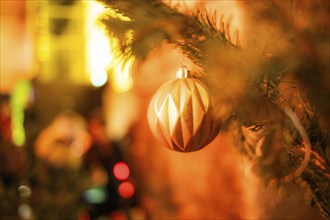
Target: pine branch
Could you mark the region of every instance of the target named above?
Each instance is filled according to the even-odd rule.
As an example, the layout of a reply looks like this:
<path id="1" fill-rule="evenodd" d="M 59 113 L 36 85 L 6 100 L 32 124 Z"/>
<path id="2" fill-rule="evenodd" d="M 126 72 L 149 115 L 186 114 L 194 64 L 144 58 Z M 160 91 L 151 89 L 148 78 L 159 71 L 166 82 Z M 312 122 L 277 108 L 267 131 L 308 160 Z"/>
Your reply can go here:
<path id="1" fill-rule="evenodd" d="M 239 48 L 238 32 L 234 35 L 235 43 L 232 43 L 229 32 L 229 24 L 225 24 L 221 21 L 220 29 L 216 27 L 215 21 L 216 17 L 210 17 L 207 13 L 203 13 L 199 11 L 191 16 L 185 15 L 170 7 L 160 1 L 153 0 L 153 1 L 144 0 L 140 1 L 122 1 L 100 0 L 103 3 L 115 11 L 129 17 L 132 21 L 122 21 L 118 19 L 114 19 L 110 15 L 102 19 L 108 30 L 112 34 L 123 42 L 123 33 L 131 28 L 134 32 L 134 36 L 132 44 L 123 46 L 122 51 L 127 47 L 132 47 L 132 54 L 143 59 L 147 56 L 148 52 L 162 42 L 166 41 L 175 45 L 182 50 L 183 53 L 197 65 L 203 68 L 207 59 L 210 49 L 209 45 L 213 44 L 212 50 L 214 45 L 227 46 L 231 48 Z"/>
<path id="2" fill-rule="evenodd" d="M 225 24 L 223 20 L 223 16 L 221 16 L 220 21 L 220 27 L 218 28 L 216 24 L 217 19 L 217 15 L 215 11 L 212 16 L 212 18 L 206 10 L 203 14 L 201 11 L 197 11 L 193 16 L 196 21 L 196 24 L 200 26 L 204 33 L 206 33 L 204 37 L 211 37 L 222 43 L 223 45 L 228 46 L 234 48 L 241 48 L 239 38 L 238 31 L 236 30 L 233 37 L 235 41 L 234 42 L 231 40 L 230 31 L 230 24 L 228 23 Z"/>
<path id="3" fill-rule="evenodd" d="M 229 24 L 225 24 L 221 16 L 220 21 L 220 28 L 216 26 L 216 15 L 211 16 L 206 12 L 198 11 L 190 16 L 184 15 L 159 1 L 121 1 L 99 0 L 116 11 L 132 19 L 126 23 L 110 17 L 102 19 L 111 34 L 121 39 L 126 31 L 131 29 L 135 32 L 132 44 L 123 46 L 123 51 L 130 47 L 133 55 L 145 58 L 150 50 L 162 42 L 166 41 L 177 46 L 192 61 L 203 69 L 211 70 L 209 86 L 214 90 L 215 97 L 221 101 L 232 102 L 234 96 L 238 105 L 234 105 L 225 113 L 227 118 L 223 122 L 230 124 L 237 135 L 239 149 L 255 162 L 259 174 L 267 181 L 281 183 L 294 180 L 301 177 L 310 187 L 314 200 L 320 208 L 325 217 L 329 218 L 329 162 L 326 151 L 328 147 L 326 132 L 330 129 L 327 125 L 323 126 L 328 130 L 323 131 L 320 124 L 322 120 L 327 120 L 330 107 L 328 100 L 330 93 L 325 80 L 330 68 L 317 60 L 320 46 L 329 45 L 329 31 L 324 34 L 321 43 L 312 41 L 312 37 L 317 28 L 310 28 L 308 34 L 303 33 L 292 20 L 290 11 L 283 7 L 286 3 L 273 2 L 261 3 L 267 5 L 252 11 L 260 21 L 273 22 L 287 34 L 289 39 L 280 39 L 283 44 L 288 44 L 286 50 L 278 52 L 277 44 L 272 46 L 270 53 L 266 56 L 267 52 L 260 54 L 256 48 L 241 48 L 237 31 L 231 39 Z M 284 76 L 291 75 L 304 89 L 296 91 L 307 101 L 302 101 L 296 97 L 289 99 L 285 96 L 290 92 L 280 89 Z M 229 97 L 219 93 L 219 89 L 228 90 Z M 238 88 L 238 84 L 244 88 L 244 95 Z M 267 10 L 271 10 L 270 14 L 263 19 Z M 316 8 L 321 8 L 325 5 L 321 2 Z M 292 44 L 292 39 L 298 42 Z M 307 114 L 307 118 L 300 117 Z M 324 4 L 329 8 L 329 3 Z M 221 81 L 230 82 L 225 84 Z"/>
<path id="4" fill-rule="evenodd" d="M 281 123 L 281 128 L 276 126 L 280 120 L 268 121 L 268 124 L 264 122 L 252 122 L 253 126 L 243 129 L 241 133 L 241 144 L 237 143 L 242 148 L 245 153 L 249 152 L 249 158 L 256 163 L 255 167 L 259 176 L 263 178 L 266 182 L 275 186 L 281 184 L 291 182 L 301 178 L 309 185 L 314 203 L 319 207 L 321 213 L 325 218 L 329 218 L 330 208 L 329 209 L 330 181 L 330 164 L 326 156 L 326 151 L 327 145 L 326 140 L 326 136 L 320 129 L 317 116 L 308 110 L 305 103 L 301 104 L 295 105 L 298 111 L 307 112 L 307 116 L 302 119 L 298 119 L 297 114 L 286 106 L 282 104 L 278 106 L 287 116 L 291 121 L 291 123 Z M 268 86 L 263 87 L 263 94 L 268 97 L 273 97 L 274 92 L 276 95 L 276 99 L 268 99 L 279 103 L 283 103 L 283 98 L 278 90 L 278 83 L 274 86 L 266 80 L 264 84 Z M 282 135 L 282 141 L 270 139 L 269 135 L 273 135 L 274 123 L 276 128 Z M 279 148 L 274 145 L 279 142 L 283 145 L 280 153 L 276 153 L 273 149 Z M 279 159 L 281 154 L 288 158 L 284 164 Z M 270 78 L 267 80 L 272 80 L 281 81 L 278 77 Z M 303 106 L 303 111 L 296 106 Z M 281 172 L 276 171 L 281 166 Z M 264 92 L 269 90 L 273 92 L 271 93 Z M 271 85 L 272 89 L 266 87 Z M 274 161 L 270 164 L 266 162 Z"/>
<path id="5" fill-rule="evenodd" d="M 307 182 L 310 188 L 312 195 L 312 203 L 316 204 L 320 210 L 322 215 L 328 220 L 330 217 L 330 205 L 329 201 L 330 195 L 330 167 L 322 157 L 316 153 L 317 152 L 312 151 L 311 160 L 307 168 L 303 174 L 302 172 L 302 179 Z"/>

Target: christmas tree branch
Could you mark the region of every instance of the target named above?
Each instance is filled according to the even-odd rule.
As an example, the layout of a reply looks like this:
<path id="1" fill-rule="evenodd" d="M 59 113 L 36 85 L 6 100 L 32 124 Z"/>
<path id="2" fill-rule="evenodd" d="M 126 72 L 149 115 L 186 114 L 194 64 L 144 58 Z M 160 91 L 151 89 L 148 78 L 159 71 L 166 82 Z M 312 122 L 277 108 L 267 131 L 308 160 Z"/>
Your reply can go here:
<path id="1" fill-rule="evenodd" d="M 330 219 L 330 206 L 329 202 L 330 192 L 329 184 L 330 180 L 330 170 L 328 165 L 316 152 L 312 151 L 311 160 L 306 170 L 302 173 L 301 177 L 308 185 L 312 194 L 312 204 L 315 203 L 318 207 L 321 213 L 326 219 Z"/>
<path id="2" fill-rule="evenodd" d="M 234 118 L 240 150 L 248 155 L 251 160 L 255 163 L 262 177 L 267 181 L 287 182 L 301 177 L 310 186 L 314 200 L 320 208 L 325 217 L 329 218 L 329 161 L 327 157 L 328 140 L 325 135 L 330 129 L 327 124 L 323 123 L 324 130 L 320 129 L 322 121 L 327 121 L 330 105 L 328 101 L 329 97 L 329 86 L 326 82 L 329 72 L 329 65 L 324 64 L 328 57 L 328 53 L 323 51 L 324 46 L 329 47 L 329 31 L 322 31 L 322 40 L 313 39 L 319 32 L 316 19 L 309 27 L 306 32 L 295 22 L 291 11 L 286 6 L 286 2 L 270 1 L 257 3 L 259 7 L 246 9 L 252 11 L 255 22 L 264 22 L 262 27 L 276 27 L 278 32 L 289 36 L 281 35 L 277 38 L 270 34 L 264 36 L 271 38 L 268 43 L 269 47 L 260 52 L 257 44 L 261 44 L 260 36 L 253 40 L 252 47 L 241 49 L 237 31 L 231 38 L 229 24 L 222 21 L 224 17 L 220 17 L 220 28 L 217 27 L 215 14 L 211 16 L 206 12 L 198 11 L 191 15 L 185 15 L 159 1 L 142 0 L 138 1 L 123 1 L 99 0 L 107 6 L 117 12 L 129 17 L 131 21 L 124 21 L 108 16 L 102 20 L 111 34 L 123 42 L 125 34 L 128 30 L 133 30 L 134 34 L 133 41 L 129 44 L 122 44 L 122 52 L 130 51 L 127 56 L 134 55 L 143 59 L 147 56 L 148 52 L 162 42 L 166 41 L 177 46 L 194 63 L 209 74 L 209 85 L 217 101 L 228 104 L 228 110 L 218 109 L 221 116 L 225 115 L 224 123 Z M 283 76 L 288 76 L 304 88 L 296 92 L 306 99 L 306 103 L 288 99 L 283 96 L 290 92 L 279 89 Z M 305 4 L 314 6 L 304 8 L 304 4 L 295 6 L 297 10 L 308 10 L 315 7 L 320 12 L 329 7 L 329 3 Z M 301 114 L 309 116 L 304 119 L 300 118 Z M 251 32 L 261 33 L 254 28 Z M 307 109 L 306 104 L 313 106 Z M 236 107 L 233 102 L 239 103 Z"/>
<path id="3" fill-rule="evenodd" d="M 298 118 L 294 111 L 293 111 L 286 105 L 282 107 L 282 108 L 284 112 L 290 119 L 295 127 L 298 131 L 303 141 L 305 147 L 304 149 L 305 155 L 303 161 L 302 161 L 300 166 L 296 169 L 294 173 L 288 175 L 282 178 L 285 181 L 283 182 L 287 182 L 291 181 L 296 178 L 300 177 L 303 172 L 304 172 L 308 165 L 311 157 L 311 152 L 312 150 L 311 145 L 308 134 Z"/>
<path id="4" fill-rule="evenodd" d="M 134 33 L 132 44 L 123 46 L 132 48 L 132 54 L 143 59 L 147 56 L 148 52 L 162 42 L 167 41 L 181 48 L 182 52 L 197 65 L 203 67 L 207 58 L 207 52 L 210 48 L 208 46 L 215 43 L 219 45 L 226 46 L 233 48 L 239 48 L 238 31 L 234 35 L 235 43 L 232 43 L 229 32 L 229 22 L 225 25 L 221 17 L 221 23 L 220 28 L 217 28 L 215 22 L 216 17 L 211 18 L 207 13 L 198 12 L 190 16 L 183 14 L 163 3 L 155 0 L 125 1 L 99 0 L 116 12 L 129 17 L 132 21 L 123 21 L 119 19 L 112 18 L 110 14 L 102 20 L 109 32 L 123 42 L 123 33 L 131 29 Z M 121 50 L 125 52 L 125 47 Z"/>

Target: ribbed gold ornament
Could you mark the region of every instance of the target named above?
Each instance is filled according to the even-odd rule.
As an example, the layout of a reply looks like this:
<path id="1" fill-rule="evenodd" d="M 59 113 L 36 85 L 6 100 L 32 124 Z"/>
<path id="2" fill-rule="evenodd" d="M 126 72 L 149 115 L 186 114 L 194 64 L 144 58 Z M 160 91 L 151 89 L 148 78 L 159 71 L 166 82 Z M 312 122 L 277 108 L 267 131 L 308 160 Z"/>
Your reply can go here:
<path id="1" fill-rule="evenodd" d="M 189 78 L 187 69 L 184 67 L 178 71 L 177 78 L 167 82 L 159 88 L 151 100 L 148 111 L 148 122 L 154 136 L 165 146 L 172 150 L 183 152 L 189 152 L 196 151 L 204 147 L 208 144 L 215 138 L 219 131 L 219 127 L 216 123 L 214 116 L 213 102 L 206 87 L 199 79 Z"/>

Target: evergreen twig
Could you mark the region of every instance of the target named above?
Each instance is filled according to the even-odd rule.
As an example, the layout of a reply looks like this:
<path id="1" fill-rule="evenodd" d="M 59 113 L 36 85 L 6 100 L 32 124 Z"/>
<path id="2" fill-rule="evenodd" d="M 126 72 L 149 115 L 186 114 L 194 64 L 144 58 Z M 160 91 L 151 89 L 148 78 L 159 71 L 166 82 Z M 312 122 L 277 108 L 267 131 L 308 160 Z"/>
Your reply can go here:
<path id="1" fill-rule="evenodd" d="M 279 182 L 286 182 L 300 177 L 309 185 L 315 201 L 325 217 L 329 218 L 330 209 L 329 204 L 329 162 L 326 155 L 327 144 L 320 147 L 320 142 L 324 143 L 326 138 L 320 130 L 320 124 L 316 123 L 311 130 L 306 129 L 313 125 L 313 119 L 319 120 L 317 113 L 303 122 L 298 116 L 295 107 L 308 114 L 314 110 L 326 119 L 330 104 L 324 100 L 329 97 L 329 92 L 322 81 L 324 76 L 320 63 L 314 59 L 317 50 L 313 50 L 313 44 L 307 35 L 300 33 L 288 17 L 290 13 L 285 12 L 285 7 L 279 7 L 278 3 L 271 1 L 268 5 L 276 8 L 265 20 L 283 19 L 276 24 L 283 27 L 292 27 L 292 35 L 296 30 L 295 37 L 311 50 L 294 51 L 291 58 L 297 66 L 288 68 L 286 57 L 272 64 L 260 62 L 260 67 L 263 71 L 254 79 L 256 83 L 247 92 L 245 97 L 260 104 L 257 112 L 245 107 L 241 112 L 233 112 L 237 120 L 235 125 L 237 133 L 240 138 L 238 142 L 242 152 L 248 154 L 249 158 L 259 162 L 259 169 L 268 173 L 263 172 L 265 179 L 273 179 Z M 159 1 L 154 0 L 126 1 L 98 0 L 116 11 L 130 17 L 133 21 L 125 23 L 109 18 L 103 20 L 110 32 L 117 32 L 117 36 L 129 29 L 133 29 L 135 38 L 131 44 L 125 46 L 132 47 L 132 53 L 144 58 L 149 51 L 159 43 L 165 41 L 176 45 L 194 63 L 204 69 L 208 64 L 212 51 L 221 49 L 236 55 L 242 50 L 237 31 L 231 38 L 229 23 L 223 23 L 223 17 L 220 18 L 220 28 L 216 24 L 216 16 L 210 16 L 208 12 L 198 11 L 191 16 L 185 15 Z M 306 108 L 305 102 L 291 103 L 284 99 L 282 95 L 283 91 L 279 90 L 282 76 L 290 71 L 294 72 L 298 82 L 307 88 L 306 94 L 308 106 L 311 102 L 316 109 L 311 110 Z M 280 171 L 277 166 L 280 162 L 280 155 L 272 155 L 273 142 L 277 142 L 276 135 L 280 136 L 287 159 L 285 167 Z M 256 116 L 266 104 L 267 108 L 264 112 L 272 117 L 268 118 L 258 117 L 258 119 L 246 118 L 251 112 Z M 269 165 L 262 162 L 271 157 L 278 157 L 273 164 Z M 258 16 L 265 16 L 264 8 L 260 7 Z M 249 139 L 248 135 L 261 131 L 255 138 Z M 298 151 L 303 144 L 304 155 Z M 292 104 L 293 110 L 287 106 L 282 103 Z M 248 127 L 243 135 L 242 126 Z M 286 120 L 283 120 L 283 111 L 286 115 Z M 283 133 L 287 133 L 284 138 Z M 300 61 L 296 61 L 297 57 Z"/>
<path id="2" fill-rule="evenodd" d="M 132 43 L 128 45 L 123 45 L 123 52 L 126 47 L 131 47 L 134 55 L 144 58 L 150 50 L 158 44 L 164 41 L 174 44 L 181 49 L 183 53 L 197 65 L 203 68 L 208 56 L 207 47 L 211 44 L 215 44 L 224 46 L 228 46 L 232 48 L 239 48 L 238 32 L 235 32 L 234 38 L 235 43 L 231 41 L 229 30 L 229 23 L 225 24 L 221 21 L 220 28 L 216 28 L 215 17 L 210 17 L 207 12 L 203 13 L 199 11 L 191 16 L 185 15 L 170 7 L 160 1 L 153 0 L 125 1 L 101 0 L 100 1 L 115 11 L 131 18 L 131 22 L 124 22 L 118 19 L 115 19 L 109 16 L 102 19 L 109 32 L 117 37 L 122 41 L 123 33 L 131 28 L 134 32 L 134 38 Z"/>

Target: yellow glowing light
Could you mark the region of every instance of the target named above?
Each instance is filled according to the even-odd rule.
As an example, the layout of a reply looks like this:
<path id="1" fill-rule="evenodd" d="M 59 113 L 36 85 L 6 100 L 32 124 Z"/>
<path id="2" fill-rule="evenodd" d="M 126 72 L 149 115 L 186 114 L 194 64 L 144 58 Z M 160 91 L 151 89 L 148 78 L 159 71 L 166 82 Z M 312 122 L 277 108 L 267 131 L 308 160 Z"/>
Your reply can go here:
<path id="1" fill-rule="evenodd" d="M 43 35 L 45 36 L 40 36 L 38 40 L 37 41 L 38 48 L 37 51 L 37 55 L 38 59 L 42 62 L 48 60 L 50 56 L 49 39 L 47 35 Z"/>
<path id="2" fill-rule="evenodd" d="M 88 49 L 88 56 L 87 60 L 89 64 L 88 69 L 87 69 L 90 75 L 90 80 L 92 85 L 96 87 L 102 86 L 106 83 L 108 78 L 106 70 L 109 66 L 113 56 L 111 53 L 111 50 L 109 41 L 106 37 L 102 29 L 98 27 L 92 29 L 89 42 Z"/>
<path id="3" fill-rule="evenodd" d="M 132 88 L 133 84 L 133 80 L 131 74 L 131 68 L 132 64 L 134 61 L 134 59 L 129 59 L 127 62 L 121 65 L 118 65 L 118 66 L 115 70 L 112 77 L 112 85 L 115 92 L 122 93 L 127 91 Z"/>
<path id="4" fill-rule="evenodd" d="M 109 10 L 108 13 L 108 15 L 112 17 L 117 18 L 124 21 L 130 21 L 132 20 L 128 17 L 118 13 L 112 10 Z"/>
<path id="5" fill-rule="evenodd" d="M 100 15 L 106 11 L 103 5 L 95 1 L 86 1 L 87 7 L 86 18 L 87 16 L 86 25 L 86 37 L 87 45 L 86 43 L 87 57 L 87 71 L 90 76 L 90 80 L 92 85 L 98 87 L 104 85 L 107 81 L 108 77 L 106 71 L 109 67 L 110 63 L 113 58 L 111 51 L 110 42 L 106 35 L 105 30 L 96 23 Z"/>
<path id="6" fill-rule="evenodd" d="M 41 62 L 47 61 L 50 57 L 50 46 L 49 48 L 50 42 L 48 30 L 49 28 L 49 15 L 47 11 L 48 10 L 40 10 L 40 12 L 38 20 L 39 27 L 37 39 L 36 43 L 37 47 L 36 55 Z M 47 2 L 39 2 L 40 5 L 41 3 L 43 7 L 46 7 Z"/>
<path id="7" fill-rule="evenodd" d="M 112 84 L 114 91 L 118 93 L 122 93 L 127 91 L 131 89 L 133 85 L 133 79 L 131 75 L 131 72 L 132 66 L 134 62 L 134 56 L 129 57 L 131 58 L 125 59 L 127 61 L 125 62 L 122 61 L 123 59 L 118 59 L 118 61 L 114 70 L 112 77 Z M 111 42 L 112 47 L 117 54 L 115 52 L 115 57 L 119 57 L 122 55 L 117 55 L 121 53 L 121 52 L 119 48 L 119 43 L 118 41 L 113 39 Z M 127 45 L 131 43 L 133 38 L 133 32 L 134 31 L 130 30 L 126 32 L 125 37 L 126 38 L 125 43 Z"/>
<path id="8" fill-rule="evenodd" d="M 95 1 L 86 1 L 87 7 L 86 24 L 87 56 L 87 71 L 89 74 L 92 85 L 97 87 L 104 85 L 108 79 L 106 71 L 110 69 L 113 70 L 112 79 L 112 84 L 114 91 L 120 93 L 128 91 L 133 86 L 133 80 L 131 76 L 131 69 L 134 59 L 135 58 L 130 58 L 127 62 L 123 63 L 122 60 L 122 53 L 120 49 L 120 44 L 118 40 L 114 38 L 108 38 L 103 27 L 98 24 L 97 22 L 100 16 L 106 11 L 109 16 L 115 17 L 125 21 L 130 21 L 130 18 L 124 16 L 109 9 L 105 9 L 103 5 Z M 132 40 L 133 32 L 129 30 L 126 34 L 126 44 L 129 44 Z"/>
<path id="9" fill-rule="evenodd" d="M 99 67 L 108 67 L 113 56 L 111 52 L 110 44 L 108 39 L 105 35 L 104 30 L 99 27 L 95 27 L 91 30 L 90 37 L 88 48 L 89 53 L 88 54 L 88 62 L 90 62 L 90 67 L 91 69 Z"/>

